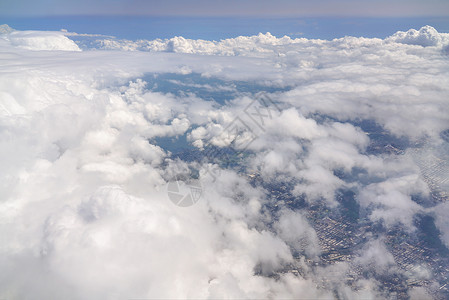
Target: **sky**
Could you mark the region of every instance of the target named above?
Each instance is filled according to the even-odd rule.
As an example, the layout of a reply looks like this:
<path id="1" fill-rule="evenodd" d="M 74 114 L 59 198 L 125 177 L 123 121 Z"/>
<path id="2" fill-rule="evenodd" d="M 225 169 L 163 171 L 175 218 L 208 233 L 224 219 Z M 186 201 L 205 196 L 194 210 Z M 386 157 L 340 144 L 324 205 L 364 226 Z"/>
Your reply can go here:
<path id="1" fill-rule="evenodd" d="M 392 1 L 382 0 L 378 1 L 368 0 L 345 0 L 341 1 L 325 0 L 312 1 L 296 0 L 280 0 L 276 1 L 264 0 L 188 0 L 97 0 L 93 1 L 87 0 L 74 1 L 68 0 L 41 0 L 37 1 L 31 0 L 0 0 L 0 15 L 7 16 L 39 16 L 62 15 L 134 15 L 163 16 L 167 15 L 178 16 L 290 16 L 339 16 L 343 17 L 354 16 L 389 17 L 447 16 L 449 12 L 449 1 L 443 0 L 431 0 L 427 1 L 417 0 L 396 0 Z"/>

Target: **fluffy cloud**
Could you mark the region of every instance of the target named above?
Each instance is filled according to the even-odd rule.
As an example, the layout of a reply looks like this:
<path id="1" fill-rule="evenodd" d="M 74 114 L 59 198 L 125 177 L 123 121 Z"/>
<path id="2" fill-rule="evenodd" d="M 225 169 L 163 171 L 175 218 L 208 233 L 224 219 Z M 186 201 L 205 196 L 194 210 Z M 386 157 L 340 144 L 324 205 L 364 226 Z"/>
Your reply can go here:
<path id="1" fill-rule="evenodd" d="M 449 34 L 441 34 L 436 31 L 433 27 L 429 26 L 424 26 L 418 31 L 414 29 L 410 29 L 409 31 L 405 32 L 400 31 L 396 33 L 387 39 L 387 41 L 390 41 L 407 44 L 425 46 L 423 47 L 430 46 L 441 46 L 449 44 Z"/>
<path id="2" fill-rule="evenodd" d="M 0 32 L 1 36 L 0 37 L 1 38 L 0 42 L 5 44 L 9 42 L 12 46 L 28 50 L 52 50 L 75 51 L 81 51 L 79 47 L 71 40 L 64 35 L 64 32 L 52 32 L 30 31 L 13 31 L 10 27 L 6 27 L 6 26 L 1 28 Z"/>

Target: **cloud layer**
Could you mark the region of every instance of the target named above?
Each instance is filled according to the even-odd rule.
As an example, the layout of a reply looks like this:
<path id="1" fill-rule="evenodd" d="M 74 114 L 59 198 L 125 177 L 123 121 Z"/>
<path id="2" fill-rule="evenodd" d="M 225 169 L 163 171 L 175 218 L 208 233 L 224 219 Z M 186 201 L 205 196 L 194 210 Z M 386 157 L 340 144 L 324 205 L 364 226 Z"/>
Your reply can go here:
<path id="1" fill-rule="evenodd" d="M 447 204 L 431 202 L 434 186 L 449 177 L 445 169 L 437 178 L 426 176 L 418 158 L 426 150 L 441 158 L 447 143 L 440 134 L 449 127 L 449 64 L 446 52 L 449 36 L 426 26 L 417 31 L 399 32 L 384 40 L 348 37 L 329 41 L 273 37 L 270 33 L 215 42 L 177 38 L 151 41 L 130 41 L 99 37 L 84 39 L 75 34 L 62 32 L 21 32 L 2 27 L 0 38 L 0 148 L 1 154 L 0 215 L 1 253 L 0 298 L 70 298 L 74 299 L 173 298 L 334 298 L 390 298 L 380 278 L 386 274 L 410 279 L 431 277 L 428 266 L 414 266 L 415 272 L 408 273 L 397 266 L 399 260 L 389 242 L 389 233 L 399 228 L 407 234 L 418 231 L 416 220 L 418 215 L 431 215 L 448 246 Z M 359 221 L 383 228 L 378 235 L 370 233 L 348 260 L 330 264 L 322 263 L 329 253 L 322 232 L 325 225 L 314 215 L 319 207 L 331 214 L 345 215 L 344 205 L 338 195 L 349 190 L 360 212 Z M 186 208 L 177 207 L 167 198 L 167 183 L 174 175 L 194 169 L 203 170 L 210 167 L 221 169 L 217 177 L 201 173 L 202 198 L 196 205 Z M 178 159 L 157 138 L 178 138 L 185 137 L 191 151 L 205 151 L 207 145 L 223 149 L 246 149 L 240 165 L 244 171 L 206 156 L 204 160 Z M 170 81 L 179 88 L 164 90 L 159 76 L 166 73 L 179 75 L 184 81 Z M 226 91 L 233 96 L 225 101 L 207 99 L 198 91 Z M 366 270 L 370 277 L 344 281 L 354 270 Z M 406 290 L 411 295 L 426 296 L 431 287 Z M 188 81 L 196 74 L 210 81 L 206 84 Z M 285 186 L 284 196 L 276 196 L 271 186 Z M 269 102 L 260 101 L 259 90 L 268 90 Z M 237 132 L 227 130 L 236 120 L 240 123 Z M 241 91 L 244 84 L 255 88 Z"/>

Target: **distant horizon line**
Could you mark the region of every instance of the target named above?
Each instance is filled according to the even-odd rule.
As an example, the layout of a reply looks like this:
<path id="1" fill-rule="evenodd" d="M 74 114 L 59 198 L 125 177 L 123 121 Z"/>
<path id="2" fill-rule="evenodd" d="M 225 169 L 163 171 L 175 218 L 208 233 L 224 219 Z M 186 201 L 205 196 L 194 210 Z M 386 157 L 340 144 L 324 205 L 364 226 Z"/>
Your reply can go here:
<path id="1" fill-rule="evenodd" d="M 218 19 L 239 18 L 262 19 L 283 19 L 306 18 L 315 18 L 338 19 L 352 18 L 355 19 L 405 19 L 428 18 L 445 19 L 449 20 L 449 15 L 396 15 L 398 16 L 390 15 L 375 16 L 373 15 L 336 15 L 328 14 L 310 15 L 306 14 L 302 15 L 296 15 L 292 14 L 284 15 L 258 15 L 250 14 L 246 15 L 242 14 L 232 15 L 206 15 L 200 14 L 196 15 L 188 14 L 184 15 L 180 14 L 47 14 L 25 15 L 0 15 L 0 18 L 42 18 L 65 17 L 117 17 L 142 18 L 149 17 L 172 18 L 191 18 Z"/>

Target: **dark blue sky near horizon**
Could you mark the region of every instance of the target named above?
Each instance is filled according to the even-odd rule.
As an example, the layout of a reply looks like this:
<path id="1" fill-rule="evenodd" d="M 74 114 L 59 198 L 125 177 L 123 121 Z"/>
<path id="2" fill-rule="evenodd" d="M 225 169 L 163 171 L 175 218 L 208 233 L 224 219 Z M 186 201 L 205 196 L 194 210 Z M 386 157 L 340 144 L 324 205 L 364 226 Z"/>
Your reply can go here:
<path id="1" fill-rule="evenodd" d="M 449 0 L 377 0 L 344 0 L 340 1 L 328 0 L 305 1 L 299 0 L 171 0 L 0 0 L 0 24 L 7 24 L 18 30 L 55 30 L 66 29 L 71 32 L 110 35 L 120 38 L 131 39 L 145 39 L 168 38 L 179 36 L 194 39 L 218 40 L 242 35 L 246 36 L 269 32 L 276 36 L 288 35 L 294 38 L 300 37 L 326 39 L 340 38 L 346 35 L 383 38 L 400 30 L 404 31 L 413 28 L 418 29 L 425 25 L 433 26 L 440 32 L 449 32 Z"/>
<path id="2" fill-rule="evenodd" d="M 221 17 L 168 17 L 140 16 L 136 17 L 128 16 L 53 16 L 51 17 L 0 17 L 0 24 L 7 24 L 17 30 L 57 30 L 65 29 L 71 32 L 108 35 L 123 39 L 143 39 L 170 38 L 176 36 L 182 36 L 186 38 L 197 39 L 218 40 L 242 35 L 246 36 L 269 32 L 274 35 L 279 37 L 287 35 L 293 38 L 303 37 L 308 38 L 331 39 L 346 36 L 356 36 L 386 38 L 399 30 L 405 31 L 411 28 L 418 29 L 426 24 L 434 27 L 440 32 L 449 32 L 449 18 L 440 17 L 402 18 L 322 17 L 275 18 Z"/>

